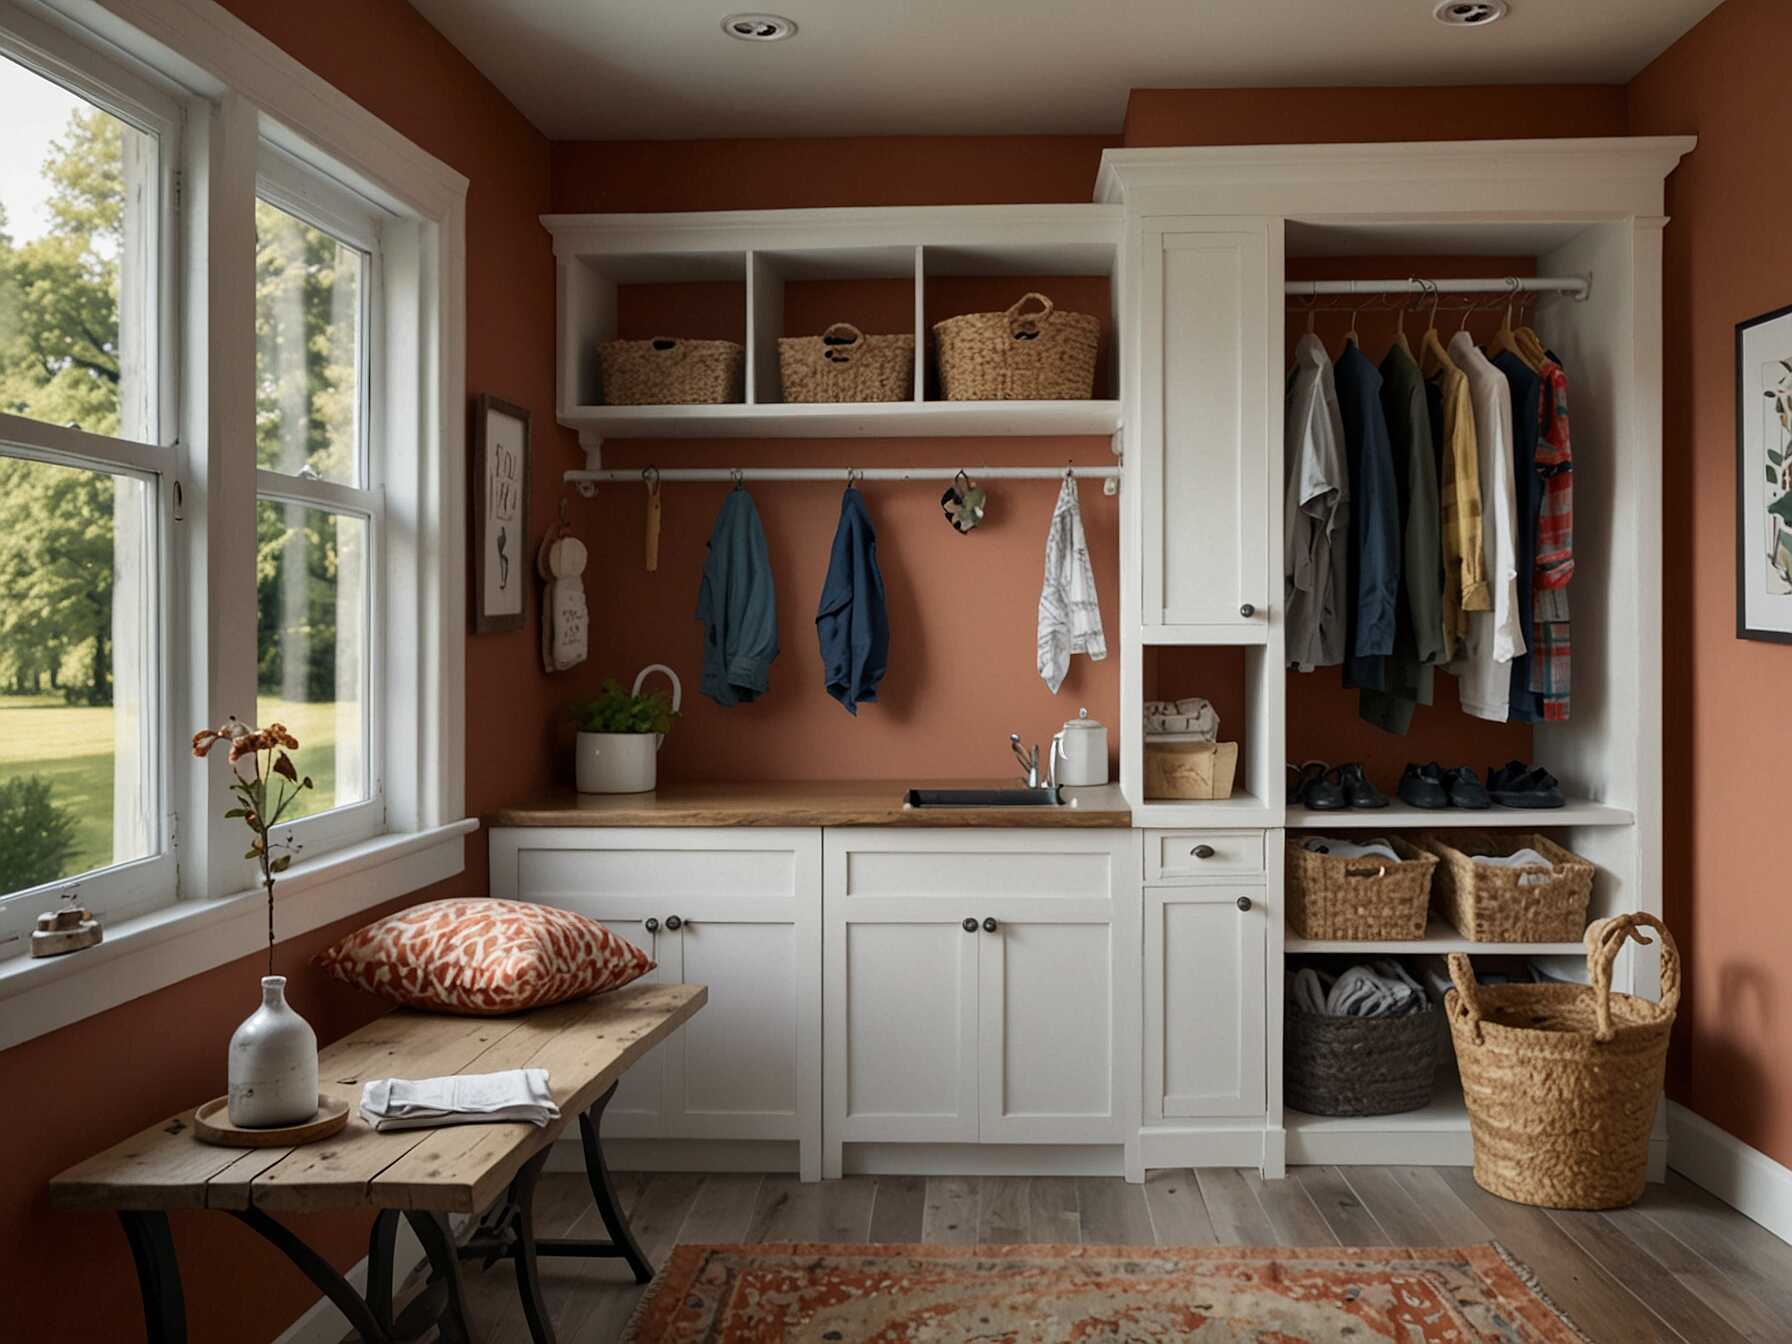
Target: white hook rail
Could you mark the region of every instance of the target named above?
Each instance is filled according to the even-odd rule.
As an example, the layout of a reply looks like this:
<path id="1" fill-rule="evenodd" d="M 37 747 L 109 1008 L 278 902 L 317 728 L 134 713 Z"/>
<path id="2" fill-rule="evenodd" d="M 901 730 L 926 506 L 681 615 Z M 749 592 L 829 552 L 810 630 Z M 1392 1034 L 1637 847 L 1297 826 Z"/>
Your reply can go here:
<path id="1" fill-rule="evenodd" d="M 1052 480 L 1070 476 L 1095 480 L 1118 480 L 1120 467 L 966 467 L 822 468 L 700 468 L 569 470 L 563 474 L 568 483 L 589 482 L 603 484 L 641 483 L 654 478 L 663 483 L 717 483 L 744 482 L 953 481 L 961 472 L 974 480 Z"/>

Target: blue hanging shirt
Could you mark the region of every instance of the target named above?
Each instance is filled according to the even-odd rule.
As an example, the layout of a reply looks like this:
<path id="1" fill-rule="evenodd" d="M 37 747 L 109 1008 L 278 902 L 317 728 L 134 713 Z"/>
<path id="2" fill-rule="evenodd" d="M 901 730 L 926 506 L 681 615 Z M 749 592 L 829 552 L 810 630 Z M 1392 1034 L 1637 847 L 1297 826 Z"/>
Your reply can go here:
<path id="1" fill-rule="evenodd" d="M 779 651 L 775 592 L 766 539 L 755 504 L 745 490 L 736 488 L 727 494 L 711 535 L 695 616 L 705 624 L 701 691 L 725 708 L 752 701 L 768 689 L 770 666 Z"/>
<path id="2" fill-rule="evenodd" d="M 884 585 L 877 563 L 875 533 L 861 493 L 850 486 L 843 492 L 840 517 L 816 617 L 817 629 L 827 691 L 856 717 L 858 703 L 877 701 L 877 689 L 886 672 L 889 646 L 889 628 Z"/>

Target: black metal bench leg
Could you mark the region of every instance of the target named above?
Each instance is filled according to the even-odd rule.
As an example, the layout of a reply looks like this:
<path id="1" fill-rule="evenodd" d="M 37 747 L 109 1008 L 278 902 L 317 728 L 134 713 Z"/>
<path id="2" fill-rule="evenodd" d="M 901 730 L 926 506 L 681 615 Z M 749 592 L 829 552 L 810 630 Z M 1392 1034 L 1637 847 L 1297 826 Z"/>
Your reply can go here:
<path id="1" fill-rule="evenodd" d="M 332 1265 L 287 1228 L 257 1208 L 251 1207 L 245 1210 L 232 1210 L 233 1215 L 275 1246 L 341 1311 L 366 1344 L 388 1344 L 392 1337 L 370 1306 Z"/>
<path id="2" fill-rule="evenodd" d="M 424 1247 L 431 1269 L 431 1284 L 442 1284 L 445 1295 L 437 1321 L 441 1344 L 471 1344 L 471 1326 L 467 1315 L 460 1269 L 460 1257 L 448 1218 L 440 1212 L 410 1211 L 405 1214 Z"/>
<path id="3" fill-rule="evenodd" d="M 543 1300 L 538 1270 L 536 1239 L 533 1224 L 533 1199 L 536 1185 L 552 1149 L 545 1148 L 521 1169 L 512 1187 L 514 1243 L 512 1255 L 519 1292 L 533 1344 L 556 1344 L 551 1317 Z"/>
<path id="4" fill-rule="evenodd" d="M 626 1261 L 638 1282 L 645 1284 L 654 1277 L 654 1270 L 635 1240 L 619 1203 L 601 1148 L 599 1130 L 603 1111 L 617 1090 L 613 1083 L 587 1111 L 579 1115 L 579 1127 L 588 1180 L 597 1209 L 616 1252 Z"/>
<path id="5" fill-rule="evenodd" d="M 394 1293 L 394 1260 L 397 1228 L 400 1216 L 397 1210 L 382 1210 L 376 1217 L 369 1238 L 368 1267 L 366 1300 L 377 1321 L 389 1334 L 392 1330 Z"/>
<path id="6" fill-rule="evenodd" d="M 159 1211 L 126 1211 L 119 1213 L 137 1271 L 143 1304 L 148 1344 L 186 1344 L 188 1338 L 183 1289 L 167 1214 Z"/>

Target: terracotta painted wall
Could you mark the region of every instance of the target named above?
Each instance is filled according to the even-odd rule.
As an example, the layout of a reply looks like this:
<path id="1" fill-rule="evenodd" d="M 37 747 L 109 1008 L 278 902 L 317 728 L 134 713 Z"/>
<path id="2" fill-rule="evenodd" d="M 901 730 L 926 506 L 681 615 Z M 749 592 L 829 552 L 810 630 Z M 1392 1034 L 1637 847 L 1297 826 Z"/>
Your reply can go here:
<path id="1" fill-rule="evenodd" d="M 1792 44 L 1792 9 L 1779 0 L 1729 0 L 1637 77 L 1629 89 L 1632 133 L 1696 133 L 1700 143 L 1668 182 L 1665 246 L 1665 497 L 1669 502 L 1663 593 L 1674 650 L 1664 665 L 1664 740 L 1668 786 L 1664 838 L 1666 912 L 1691 965 L 1677 1048 L 1670 1058 L 1670 1091 L 1702 1115 L 1783 1163 L 1792 1162 L 1792 930 L 1785 893 L 1786 864 L 1775 842 L 1784 831 L 1785 807 L 1771 782 L 1780 776 L 1786 734 L 1780 701 L 1792 667 L 1792 648 L 1735 639 L 1735 490 L 1734 323 L 1792 303 L 1792 179 L 1772 165 L 1774 148 L 1792 113 L 1782 55 Z"/>
<path id="2" fill-rule="evenodd" d="M 136 1285 L 124 1239 L 111 1216 L 51 1213 L 43 1192 L 47 1179 L 68 1165 L 187 1104 L 224 1091 L 224 1053 L 229 1034 L 255 1003 L 259 962 L 250 957 L 0 1054 L 0 1093 L 15 1100 L 0 1123 L 0 1279 L 11 1286 L 71 1282 L 71 1292 L 10 1292 L 0 1333 L 7 1340 L 111 1343 L 143 1337 Z M 536 459 L 533 499 L 538 519 L 552 506 L 552 477 L 576 455 L 553 421 L 553 276 L 551 248 L 536 219 L 549 203 L 549 145 L 472 66 L 401 0 L 316 0 L 299 7 L 270 0 L 226 0 L 227 7 L 374 113 L 468 177 L 467 389 L 496 393 L 533 411 Z M 468 638 L 467 807 L 473 816 L 544 786 L 549 689 L 540 673 L 534 631 Z M 196 1344 L 253 1344 L 273 1338 L 318 1297 L 311 1285 L 249 1231 L 218 1214 L 194 1214 L 174 1219 Z M 327 1043 L 377 1013 L 377 1002 L 308 971 L 309 957 L 370 915 L 282 944 L 278 968 L 293 978 L 292 997 Z M 356 1217 L 295 1218 L 294 1227 L 345 1269 L 365 1253 L 366 1221 Z M 485 844 L 477 835 L 467 844 L 467 874 L 412 899 L 486 891 Z M 493 716 L 489 707 L 500 694 L 511 713 Z"/>

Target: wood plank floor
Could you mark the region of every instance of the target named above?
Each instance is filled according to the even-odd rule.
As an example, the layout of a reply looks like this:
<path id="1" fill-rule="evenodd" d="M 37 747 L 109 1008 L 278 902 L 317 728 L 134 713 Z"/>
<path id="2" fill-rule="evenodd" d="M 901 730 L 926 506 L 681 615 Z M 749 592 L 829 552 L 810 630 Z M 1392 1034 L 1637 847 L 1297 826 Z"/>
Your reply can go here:
<path id="1" fill-rule="evenodd" d="M 1464 1168 L 1306 1166 L 1275 1182 L 1248 1170 L 1157 1171 L 1138 1187 L 1116 1178 L 967 1178 L 859 1177 L 805 1186 L 790 1176 L 621 1174 L 616 1183 L 643 1249 L 658 1264 L 678 1242 L 786 1241 L 975 1244 L 1064 1243 L 1159 1245 L 1455 1245 L 1495 1239 L 1536 1271 L 1546 1292 L 1599 1344 L 1725 1344 L 1792 1341 L 1792 1248 L 1676 1174 L 1630 1209 L 1605 1214 L 1553 1213 L 1508 1203 L 1481 1192 Z M 540 1269 L 560 1344 L 608 1344 L 617 1339 L 641 1292 L 615 1262 L 543 1261 Z M 507 1264 L 482 1272 L 469 1264 L 467 1284 L 475 1338 L 493 1344 L 527 1344 L 528 1336 Z M 536 1202 L 539 1235 L 602 1235 L 581 1175 L 556 1174 L 544 1178 Z"/>

